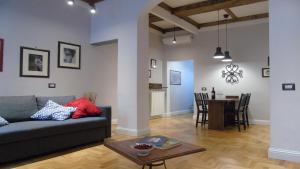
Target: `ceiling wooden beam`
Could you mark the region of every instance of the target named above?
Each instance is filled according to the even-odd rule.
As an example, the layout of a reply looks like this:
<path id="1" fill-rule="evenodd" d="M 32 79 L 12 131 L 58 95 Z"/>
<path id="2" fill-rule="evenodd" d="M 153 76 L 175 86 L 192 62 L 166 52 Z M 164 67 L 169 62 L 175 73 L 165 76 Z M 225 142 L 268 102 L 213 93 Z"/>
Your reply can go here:
<path id="1" fill-rule="evenodd" d="M 157 22 L 162 21 L 163 21 L 163 19 L 157 16 L 150 13 L 149 16 L 149 23 Z"/>
<path id="2" fill-rule="evenodd" d="M 150 28 L 154 29 L 164 34 L 165 32 L 165 30 L 153 24 L 149 23 Z"/>
<path id="3" fill-rule="evenodd" d="M 261 14 L 252 15 L 248 16 L 240 17 L 233 19 L 229 19 L 227 23 L 232 23 L 246 21 L 255 20 L 265 18 L 266 18 L 270 15 L 268 13 L 265 13 Z M 201 28 L 205 27 L 214 26 L 218 25 L 218 21 L 213 21 L 215 22 L 211 22 L 199 24 L 200 29 Z M 219 25 L 226 24 L 226 20 L 221 20 Z"/>
<path id="4" fill-rule="evenodd" d="M 188 5 L 183 6 L 179 7 L 173 9 L 173 13 L 178 16 L 187 16 L 204 13 L 229 8 L 245 5 L 247 5 L 259 2 L 268 1 L 266 0 L 217 0 L 219 1 L 213 0 L 207 0 L 209 1 L 205 1 Z"/>
<path id="5" fill-rule="evenodd" d="M 251 15 L 249 16 L 239 17 L 235 19 L 230 19 L 229 18 L 228 23 L 233 23 L 245 21 L 255 20 L 265 18 L 266 18 L 270 15 L 267 13 L 262 13 L 264 14 Z M 214 26 L 218 25 L 218 23 L 216 20 L 215 22 L 211 22 L 199 24 L 199 26 L 200 28 Z M 174 28 L 170 28 L 168 29 L 164 29 L 165 34 L 166 33 L 169 32 L 173 32 L 174 30 Z M 220 23 L 220 25 L 226 24 L 226 20 L 221 20 Z M 175 28 L 176 31 L 182 30 L 184 30 L 178 27 Z"/>
<path id="6" fill-rule="evenodd" d="M 167 4 L 163 2 L 159 4 L 159 6 L 168 11 L 172 13 L 173 13 L 173 8 Z"/>
<path id="7" fill-rule="evenodd" d="M 167 28 L 169 29 L 164 29 L 165 34 L 166 33 L 169 32 L 173 32 L 174 30 L 174 28 Z M 180 31 L 185 30 L 179 27 L 175 27 L 175 31 Z"/>
<path id="8" fill-rule="evenodd" d="M 174 15 L 170 12 L 163 8 L 159 6 L 158 6 L 154 8 L 153 8 L 151 12 L 152 14 L 157 16 L 172 24 L 176 25 L 193 34 L 198 34 L 198 27 L 197 27 L 190 23 L 175 15 Z"/>
<path id="9" fill-rule="evenodd" d="M 179 16 L 175 14 L 175 16 L 176 16 L 195 26 L 196 28 L 198 24 L 198 23 L 192 19 L 188 17 L 183 16 Z M 159 6 L 168 11 L 172 14 L 174 14 L 174 8 L 173 8 L 167 4 L 163 2 L 159 4 Z"/>
<path id="10" fill-rule="evenodd" d="M 232 17 L 230 18 L 236 19 L 238 17 L 228 8 L 223 9 L 227 12 L 226 13 L 230 15 Z"/>

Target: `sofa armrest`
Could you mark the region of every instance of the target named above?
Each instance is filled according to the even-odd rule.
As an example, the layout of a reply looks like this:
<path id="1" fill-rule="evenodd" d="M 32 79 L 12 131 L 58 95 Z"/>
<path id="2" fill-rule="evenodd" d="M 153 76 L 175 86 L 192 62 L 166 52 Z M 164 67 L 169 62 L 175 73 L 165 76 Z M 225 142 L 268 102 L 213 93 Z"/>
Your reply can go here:
<path id="1" fill-rule="evenodd" d="M 98 106 L 98 109 L 99 107 L 102 111 L 101 115 L 99 116 L 104 117 L 106 117 L 108 121 L 108 125 L 106 131 L 107 131 L 106 135 L 107 137 L 111 137 L 111 130 L 112 120 L 112 116 L 111 107 L 109 106 Z"/>

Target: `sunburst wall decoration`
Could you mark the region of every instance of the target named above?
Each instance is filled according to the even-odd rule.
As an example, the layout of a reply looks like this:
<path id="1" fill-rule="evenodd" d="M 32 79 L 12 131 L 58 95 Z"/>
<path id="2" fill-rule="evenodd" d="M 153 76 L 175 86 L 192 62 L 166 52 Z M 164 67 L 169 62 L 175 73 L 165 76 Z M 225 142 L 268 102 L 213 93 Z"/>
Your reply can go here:
<path id="1" fill-rule="evenodd" d="M 225 70 L 222 71 L 222 78 L 225 78 L 226 83 L 235 84 L 239 83 L 239 81 L 242 77 L 243 79 L 243 71 L 241 70 L 240 69 L 238 65 L 232 64 L 230 64 L 225 66 Z"/>

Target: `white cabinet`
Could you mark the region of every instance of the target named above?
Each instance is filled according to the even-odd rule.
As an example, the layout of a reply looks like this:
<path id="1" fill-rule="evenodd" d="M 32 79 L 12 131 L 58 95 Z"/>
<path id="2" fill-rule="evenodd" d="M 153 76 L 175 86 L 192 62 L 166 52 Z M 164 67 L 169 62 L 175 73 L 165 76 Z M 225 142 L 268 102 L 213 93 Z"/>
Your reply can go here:
<path id="1" fill-rule="evenodd" d="M 165 114 L 165 91 L 150 91 L 151 110 L 151 116 L 161 115 Z"/>

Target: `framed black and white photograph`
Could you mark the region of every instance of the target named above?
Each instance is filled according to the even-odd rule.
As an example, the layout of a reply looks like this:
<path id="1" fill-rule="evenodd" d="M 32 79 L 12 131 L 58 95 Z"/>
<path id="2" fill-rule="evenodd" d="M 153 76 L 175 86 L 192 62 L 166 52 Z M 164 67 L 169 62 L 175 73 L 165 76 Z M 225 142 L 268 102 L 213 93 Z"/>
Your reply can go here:
<path id="1" fill-rule="evenodd" d="M 262 77 L 265 78 L 270 77 L 270 68 L 262 68 Z"/>
<path id="2" fill-rule="evenodd" d="M 181 72 L 180 71 L 170 70 L 170 85 L 181 85 Z"/>
<path id="3" fill-rule="evenodd" d="M 48 50 L 38 49 L 26 47 L 21 47 L 20 50 L 20 76 L 23 77 L 32 77 L 45 78 L 49 78 L 50 66 L 50 51 Z"/>
<path id="4" fill-rule="evenodd" d="M 0 37 L 0 72 L 4 71 L 3 70 L 3 60 L 4 46 L 4 39 L 1 39 Z"/>
<path id="5" fill-rule="evenodd" d="M 62 68 L 79 69 L 80 69 L 81 63 L 81 46 L 79 45 L 63 42 L 58 42 L 58 67 Z"/>

